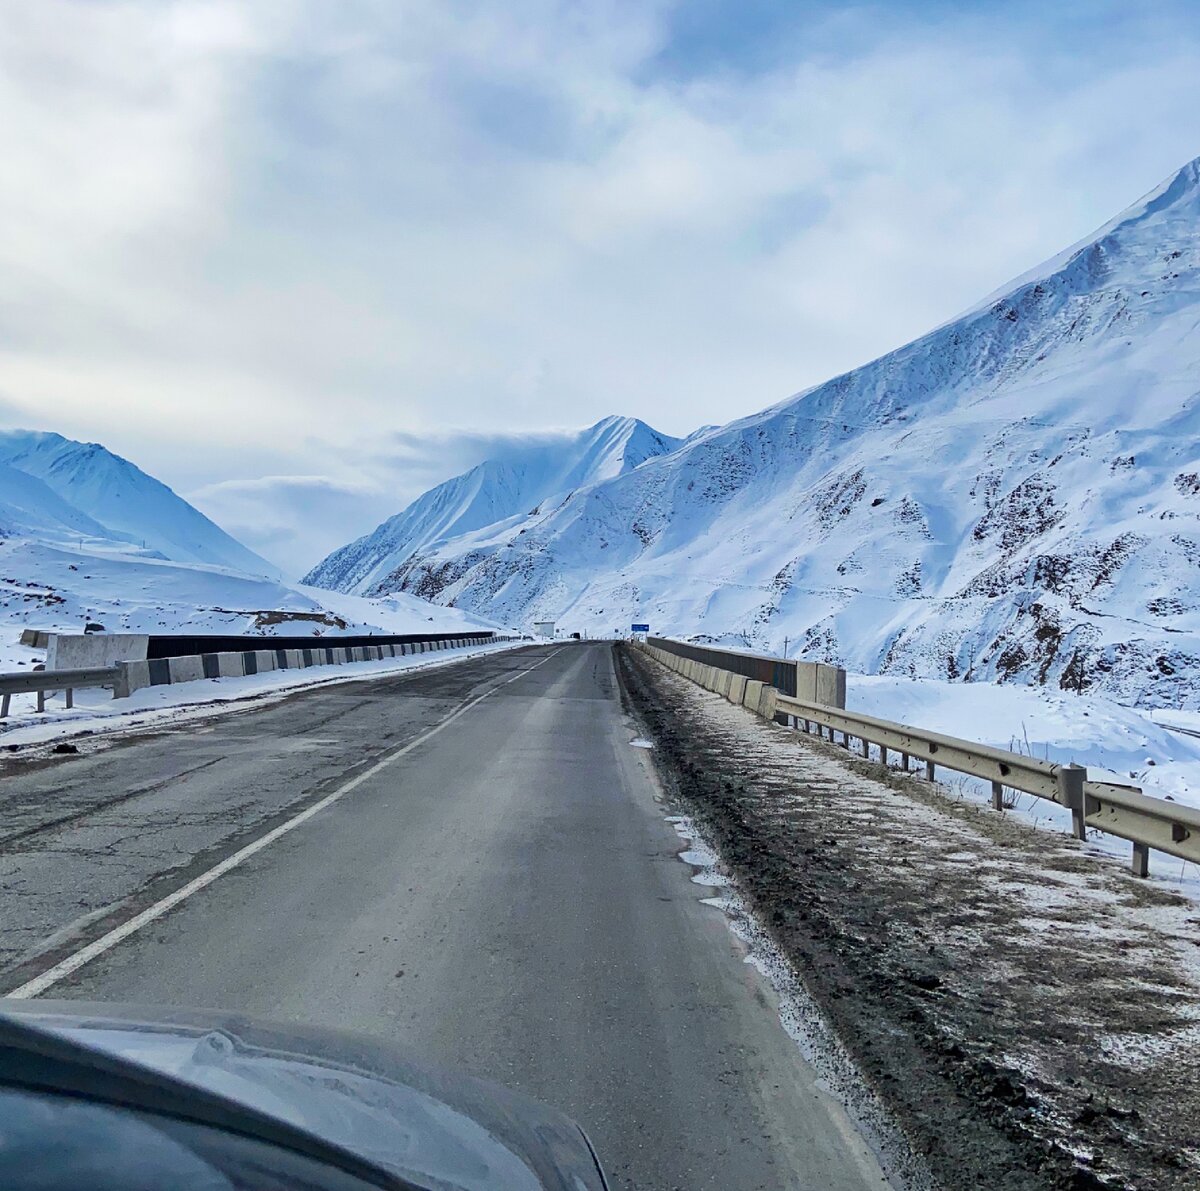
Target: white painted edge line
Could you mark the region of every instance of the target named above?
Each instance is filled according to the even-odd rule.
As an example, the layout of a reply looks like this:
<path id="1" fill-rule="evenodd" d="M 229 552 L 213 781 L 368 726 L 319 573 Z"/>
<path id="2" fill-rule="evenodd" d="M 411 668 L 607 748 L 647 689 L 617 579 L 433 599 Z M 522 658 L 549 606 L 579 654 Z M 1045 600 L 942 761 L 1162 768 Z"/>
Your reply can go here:
<path id="1" fill-rule="evenodd" d="M 386 756 L 374 765 L 284 823 L 274 828 L 130 919 L 5 995 L 13 1000 L 34 998 L 166 913 L 302 824 L 437 734 L 495 692 L 525 676 L 550 660 L 563 650 L 561 646 L 532 666 L 526 668 L 461 706 L 425 733 Z"/>

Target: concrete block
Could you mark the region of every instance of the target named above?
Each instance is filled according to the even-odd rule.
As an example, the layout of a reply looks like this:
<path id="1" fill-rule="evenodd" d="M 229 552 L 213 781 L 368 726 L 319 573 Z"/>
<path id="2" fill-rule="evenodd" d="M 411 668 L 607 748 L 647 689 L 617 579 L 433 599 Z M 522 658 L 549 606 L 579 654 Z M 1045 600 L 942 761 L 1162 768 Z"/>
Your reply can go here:
<path id="1" fill-rule="evenodd" d="M 110 667 L 121 661 L 146 660 L 149 637 L 144 634 L 120 634 L 96 633 L 92 634 L 48 634 L 46 668 L 50 670 L 61 669 Z"/>
<path id="2" fill-rule="evenodd" d="M 243 654 L 239 652 L 224 652 L 216 655 L 218 666 L 219 677 L 240 677 L 245 675 Z"/>
<path id="3" fill-rule="evenodd" d="M 277 669 L 275 653 L 273 650 L 259 650 L 254 652 L 257 668 L 256 673 L 262 673 L 269 672 Z"/>
<path id="4" fill-rule="evenodd" d="M 168 659 L 170 680 L 172 684 L 202 680 L 205 677 L 203 659 L 198 655 L 187 656 Z"/>
<path id="5" fill-rule="evenodd" d="M 813 663 L 799 662 L 797 666 L 797 698 L 806 701 L 844 709 L 846 705 L 846 674 L 843 668 L 823 663 Z"/>
<path id="6" fill-rule="evenodd" d="M 149 662 L 143 660 L 117 663 L 118 673 L 115 680 L 114 689 L 114 697 L 119 698 L 129 696 L 138 690 L 150 686 Z"/>
<path id="7" fill-rule="evenodd" d="M 826 664 L 817 664 L 816 669 L 816 702 L 841 709 L 846 708 L 846 671 L 842 668 Z"/>
<path id="8" fill-rule="evenodd" d="M 290 669 L 298 669 L 304 666 L 302 651 L 297 649 L 285 650 L 287 667 Z"/>
<path id="9" fill-rule="evenodd" d="M 746 677 L 735 673 L 731 675 L 731 679 L 728 697 L 731 702 L 737 704 L 742 704 L 744 698 L 746 686 L 748 681 Z"/>
<path id="10" fill-rule="evenodd" d="M 772 686 L 765 686 L 761 693 L 758 708 L 758 714 L 769 722 L 773 722 L 775 718 L 778 695 L 778 690 Z"/>
<path id="11" fill-rule="evenodd" d="M 759 680 L 747 679 L 745 686 L 742 702 L 745 707 L 757 712 L 763 689 L 765 684 Z"/>

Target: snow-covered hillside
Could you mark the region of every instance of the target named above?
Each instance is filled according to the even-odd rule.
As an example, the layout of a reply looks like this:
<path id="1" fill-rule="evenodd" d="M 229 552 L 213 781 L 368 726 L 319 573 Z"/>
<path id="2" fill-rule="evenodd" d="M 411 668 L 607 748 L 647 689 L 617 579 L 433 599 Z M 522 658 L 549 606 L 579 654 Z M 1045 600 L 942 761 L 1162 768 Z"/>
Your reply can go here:
<path id="1" fill-rule="evenodd" d="M 370 599 L 294 586 L 214 567 L 181 564 L 120 553 L 73 550 L 30 539 L 0 540 L 0 669 L 9 670 L 17 659 L 24 665 L 28 651 L 14 647 L 23 627 L 78 633 L 90 622 L 112 632 L 326 635 L 348 632 L 423 633 L 494 627 L 461 610 L 438 607 L 403 593 L 383 599 Z"/>
<path id="2" fill-rule="evenodd" d="M 778 650 L 809 658 L 838 660 L 856 672 L 1078 686 L 1160 706 L 1198 705 L 1200 680 L 1200 162 L 1193 162 L 1094 236 L 1014 283 L 979 307 L 896 352 L 617 476 L 575 491 L 533 513 L 429 546 L 375 583 L 515 623 L 550 617 L 565 627 L 609 631 L 647 620 L 657 631 Z"/>
<path id="3" fill-rule="evenodd" d="M 106 532 L 81 531 L 132 545 L 171 561 L 225 566 L 252 575 L 277 574 L 277 569 L 242 545 L 161 482 L 97 443 L 81 443 L 54 433 L 22 430 L 0 431 L 0 461 L 40 482 L 39 495 L 47 489 L 62 503 L 79 511 Z"/>
<path id="4" fill-rule="evenodd" d="M 613 416 L 603 420 L 576 435 L 528 443 L 517 440 L 503 456 L 488 460 L 432 489 L 370 533 L 329 555 L 305 577 L 304 582 L 333 590 L 376 595 L 397 589 L 392 576 L 418 551 L 461 534 L 557 506 L 572 490 L 626 473 L 651 458 L 669 453 L 680 445 L 681 440 L 669 438 L 636 419 Z"/>
<path id="5" fill-rule="evenodd" d="M 287 585 L 261 576 L 271 568 L 155 479 L 97 445 L 72 442 L 55 434 L 0 432 L 0 670 L 33 663 L 32 653 L 15 644 L 23 627 L 80 633 L 88 623 L 102 625 L 107 631 L 320 634 L 345 631 L 436 632 L 487 626 L 464 611 L 438 607 L 404 593 L 378 601 Z M 201 560 L 211 555 L 225 565 L 208 565 Z"/>

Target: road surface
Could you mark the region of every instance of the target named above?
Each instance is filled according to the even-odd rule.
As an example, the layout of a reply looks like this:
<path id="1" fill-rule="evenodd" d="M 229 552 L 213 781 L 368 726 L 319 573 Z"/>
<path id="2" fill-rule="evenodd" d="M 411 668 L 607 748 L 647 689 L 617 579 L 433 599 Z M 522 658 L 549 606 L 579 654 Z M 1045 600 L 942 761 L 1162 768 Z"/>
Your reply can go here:
<path id="1" fill-rule="evenodd" d="M 683 862 L 648 760 L 622 707 L 609 645 L 569 644 L 498 653 L 418 674 L 340 684 L 198 723 L 83 746 L 90 751 L 40 766 L 9 760 L 0 787 L 0 913 L 6 991 L 48 972 L 62 974 L 45 995 L 214 1007 L 377 1034 L 440 1062 L 499 1081 L 561 1108 L 585 1125 L 616 1188 L 858 1190 L 885 1182 L 870 1151 L 783 1031 L 767 988 Z M 150 908 L 151 920 L 71 972 L 83 947 Z M 213 867 L 242 851 L 242 861 L 210 882 Z M 182 890 L 187 895 L 160 917 L 153 907 Z"/>

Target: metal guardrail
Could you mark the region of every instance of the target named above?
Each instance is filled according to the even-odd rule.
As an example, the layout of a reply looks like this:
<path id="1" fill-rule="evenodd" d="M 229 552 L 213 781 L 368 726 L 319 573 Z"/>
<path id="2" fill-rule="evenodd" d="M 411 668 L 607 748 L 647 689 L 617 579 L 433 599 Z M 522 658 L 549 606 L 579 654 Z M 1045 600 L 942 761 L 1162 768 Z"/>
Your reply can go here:
<path id="1" fill-rule="evenodd" d="M 75 689 L 114 687 L 119 671 L 117 667 L 34 671 L 27 674 L 0 674 L 0 719 L 8 717 L 12 694 L 37 693 L 37 712 L 45 712 L 45 693 L 60 690 L 66 691 L 65 704 L 67 708 L 73 708 L 73 698 Z"/>
<path id="2" fill-rule="evenodd" d="M 1088 780 L 1086 767 L 1051 762 L 903 724 L 779 694 L 772 702 L 773 717 L 835 742 L 840 732 L 843 747 L 850 748 L 852 739 L 860 741 L 863 756 L 871 760 L 871 746 L 879 749 L 879 761 L 887 766 L 891 752 L 899 754 L 902 770 L 909 773 L 912 760 L 924 761 L 926 778 L 934 780 L 937 766 L 991 782 L 992 806 L 1001 810 L 1006 787 L 1057 803 L 1071 810 L 1074 836 L 1085 840 L 1088 826 L 1127 840 L 1133 844 L 1132 870 L 1135 876 L 1147 877 L 1150 848 L 1200 865 L 1200 810 L 1144 794 L 1140 788 Z M 670 668 L 686 672 L 673 655 L 654 648 L 645 650 Z M 715 685 L 699 676 L 702 685 Z"/>
<path id="3" fill-rule="evenodd" d="M 1139 788 L 1087 780 L 1086 767 L 1062 765 L 882 719 L 808 703 L 780 695 L 775 712 L 802 722 L 806 731 L 814 724 L 822 736 L 827 729 L 831 742 L 840 731 L 846 748 L 852 739 L 860 739 L 865 756 L 874 744 L 880 751 L 880 762 L 887 764 L 889 751 L 899 752 L 904 770 L 908 770 L 910 757 L 925 761 L 927 777 L 932 780 L 937 766 L 991 781 L 993 806 L 1000 809 L 1005 787 L 1055 802 L 1071 810 L 1075 836 L 1084 840 L 1088 826 L 1131 841 L 1134 848 L 1132 871 L 1142 877 L 1148 873 L 1148 850 L 1152 848 L 1200 864 L 1200 810 L 1146 795 Z"/>

